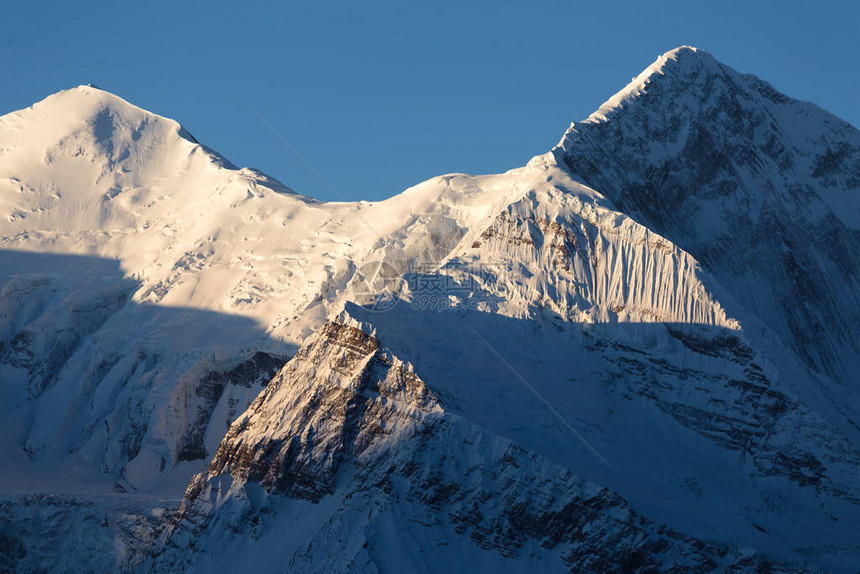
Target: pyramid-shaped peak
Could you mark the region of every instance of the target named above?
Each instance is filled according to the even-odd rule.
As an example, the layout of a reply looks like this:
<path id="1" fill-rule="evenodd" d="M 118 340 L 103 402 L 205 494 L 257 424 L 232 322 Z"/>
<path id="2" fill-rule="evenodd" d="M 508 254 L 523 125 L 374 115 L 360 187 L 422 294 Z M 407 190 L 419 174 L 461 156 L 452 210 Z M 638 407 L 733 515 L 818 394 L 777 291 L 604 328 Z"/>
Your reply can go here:
<path id="1" fill-rule="evenodd" d="M 712 57 L 706 52 L 696 47 L 688 45 L 683 45 L 668 51 L 661 55 L 660 58 L 665 59 L 671 59 L 676 60 L 680 57 L 694 56 L 695 57 Z"/>
<path id="2" fill-rule="evenodd" d="M 648 85 L 660 78 L 674 79 L 675 81 L 686 82 L 702 75 L 723 74 L 730 70 L 705 51 L 688 45 L 682 45 L 661 55 L 621 90 L 614 95 L 584 121 L 586 123 L 599 123 L 605 121 L 615 112 L 648 91 Z"/>
<path id="3" fill-rule="evenodd" d="M 679 63 L 687 63 L 691 64 L 698 63 L 699 65 L 718 66 L 722 65 L 709 52 L 693 46 L 685 45 L 681 45 L 658 56 L 652 65 L 645 69 L 652 71 L 662 70 L 666 64 Z"/>
<path id="4" fill-rule="evenodd" d="M 722 68 L 722 64 L 718 61 L 709 53 L 698 48 L 686 45 L 682 45 L 659 56 L 655 62 L 646 71 L 658 71 L 664 75 L 668 73 L 678 73 L 682 74 L 687 73 L 693 69 L 700 69 L 704 68 L 718 71 Z"/>
<path id="5" fill-rule="evenodd" d="M 682 45 L 678 47 L 665 53 L 664 52 L 664 56 L 671 56 L 683 52 L 690 52 L 695 53 L 700 52 L 705 53 L 705 52 L 696 47 L 688 45 Z"/>

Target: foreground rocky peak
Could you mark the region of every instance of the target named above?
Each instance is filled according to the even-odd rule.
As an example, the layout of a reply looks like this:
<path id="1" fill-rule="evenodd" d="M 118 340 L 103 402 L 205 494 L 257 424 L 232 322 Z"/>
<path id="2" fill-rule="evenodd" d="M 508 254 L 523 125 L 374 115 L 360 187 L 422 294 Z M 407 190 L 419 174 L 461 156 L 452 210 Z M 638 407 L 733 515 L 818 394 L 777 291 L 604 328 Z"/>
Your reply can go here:
<path id="1" fill-rule="evenodd" d="M 377 339 L 361 330 L 360 326 L 343 318 L 324 324 L 230 428 L 209 466 L 209 477 L 228 473 L 237 482 L 257 482 L 269 492 L 318 501 L 325 495 L 333 493 L 339 466 L 347 456 L 362 458 L 366 449 L 393 441 L 400 432 L 411 432 L 414 420 L 442 410 L 438 400 L 411 369 L 381 348 Z"/>
<path id="2" fill-rule="evenodd" d="M 206 474 L 194 478 L 151 563 L 154 569 L 179 566 L 193 571 L 198 567 L 197 548 L 207 547 L 207 559 L 230 562 L 240 552 L 245 566 L 266 568 L 275 555 L 264 550 L 279 537 L 277 561 L 299 571 L 376 571 L 398 566 L 401 551 L 419 552 L 429 570 L 458 570 L 465 557 L 506 571 L 527 566 L 534 571 L 636 571 L 657 568 L 667 571 L 709 571 L 734 567 L 782 567 L 778 563 L 747 551 L 697 540 L 653 523 L 634 512 L 618 494 L 591 483 L 451 411 L 415 372 L 346 312 L 326 323 L 298 352 L 227 433 Z M 278 524 L 284 514 L 292 515 L 291 534 L 284 540 Z M 342 551 L 330 553 L 333 544 Z"/>

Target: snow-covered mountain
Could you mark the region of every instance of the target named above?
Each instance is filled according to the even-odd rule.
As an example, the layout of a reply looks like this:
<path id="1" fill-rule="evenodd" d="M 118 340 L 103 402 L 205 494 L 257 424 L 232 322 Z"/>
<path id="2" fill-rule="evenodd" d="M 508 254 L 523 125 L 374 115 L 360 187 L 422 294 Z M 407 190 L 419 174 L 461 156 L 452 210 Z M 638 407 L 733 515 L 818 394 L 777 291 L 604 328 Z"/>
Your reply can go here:
<path id="1" fill-rule="evenodd" d="M 684 47 L 668 52 L 584 122 L 573 124 L 554 149 L 503 175 L 435 177 L 383 202 L 319 203 L 249 169 L 239 169 L 199 143 L 178 125 L 89 86 L 68 90 L 0 120 L 0 291 L 0 377 L 5 433 L 0 555 L 9 567 L 70 569 L 70 556 L 53 556 L 32 524 L 51 523 L 50 536 L 73 536 L 81 560 L 104 559 L 105 538 L 114 539 L 113 565 L 121 569 L 347 571 L 495 569 L 505 571 L 855 570 L 860 560 L 860 351 L 860 132 L 812 105 L 792 100 L 753 76 L 739 74 L 700 50 Z"/>
<path id="2" fill-rule="evenodd" d="M 788 98 L 754 76 L 741 75 L 699 50 L 684 47 L 665 55 L 585 121 L 573 124 L 553 152 L 579 180 L 601 191 L 626 213 L 679 245 L 701 262 L 742 305 L 762 320 L 811 367 L 853 388 L 845 399 L 858 408 L 856 377 L 860 364 L 858 281 L 860 274 L 860 132 L 852 126 L 814 106 Z"/>
<path id="3" fill-rule="evenodd" d="M 459 194 L 428 185 L 379 204 L 323 204 L 299 195 L 253 171 L 237 168 L 197 143 L 178 124 L 139 109 L 110 94 L 91 87 L 80 87 L 54 95 L 28 109 L 2 117 L 0 130 L 0 201 L 7 216 L 0 220 L 0 256 L 3 279 L 1 348 L 8 418 L 18 423 L 8 451 L 30 456 L 16 466 L 32 476 L 33 460 L 71 457 L 84 472 L 108 473 L 120 488 L 161 488 L 162 474 L 183 461 L 211 455 L 230 422 L 261 389 L 252 379 L 272 377 L 273 357 L 285 357 L 328 316 L 330 303 L 347 296 L 347 285 L 365 258 L 398 261 L 440 258 L 445 252 L 445 241 L 453 243 L 490 194 Z M 259 351 L 268 357 L 248 380 L 207 389 L 207 380 L 237 368 Z M 58 405 L 77 404 L 58 418 Z M 183 468 L 175 475 L 185 483 L 190 472 Z M 213 433 L 206 432 L 206 423 L 218 420 Z"/>

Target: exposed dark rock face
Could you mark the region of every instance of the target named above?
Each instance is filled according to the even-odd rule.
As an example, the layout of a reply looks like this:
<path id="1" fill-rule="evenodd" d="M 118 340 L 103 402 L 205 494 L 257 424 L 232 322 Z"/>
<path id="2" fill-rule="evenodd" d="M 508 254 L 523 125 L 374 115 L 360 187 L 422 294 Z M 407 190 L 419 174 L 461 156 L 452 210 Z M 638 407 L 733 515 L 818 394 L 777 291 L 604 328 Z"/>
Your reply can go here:
<path id="1" fill-rule="evenodd" d="M 384 399 L 401 400 L 405 396 L 414 401 L 416 408 L 430 409 L 436 404 L 433 397 L 416 376 L 401 365 L 393 365 L 379 350 L 378 340 L 354 327 L 328 321 L 309 345 L 305 345 L 273 381 L 270 387 L 257 398 L 246 413 L 229 430 L 210 464 L 209 475 L 218 475 L 229 472 L 234 479 L 259 483 L 270 492 L 317 501 L 334 490 L 336 476 L 342 460 L 348 456 L 358 456 L 381 435 L 388 434 L 390 430 L 373 422 L 384 408 Z M 303 380 L 308 392 L 290 397 L 285 396 L 284 387 L 295 383 L 292 379 L 308 375 L 300 369 L 327 372 L 327 380 L 344 379 L 345 386 L 313 385 L 314 379 Z M 273 407 L 276 403 L 280 426 L 286 421 L 296 429 L 306 429 L 300 434 L 273 431 Z M 259 440 L 250 440 L 262 427 L 268 429 Z"/>
<path id="2" fill-rule="evenodd" d="M 286 362 L 287 358 L 257 351 L 253 356 L 228 371 L 213 371 L 204 376 L 194 388 L 193 393 L 198 400 L 194 402 L 197 413 L 189 422 L 178 444 L 176 458 L 177 462 L 190 460 L 203 459 L 208 456 L 204 444 L 204 438 L 214 410 L 221 399 L 227 385 L 237 385 L 249 388 L 262 388 L 273 378 Z"/>

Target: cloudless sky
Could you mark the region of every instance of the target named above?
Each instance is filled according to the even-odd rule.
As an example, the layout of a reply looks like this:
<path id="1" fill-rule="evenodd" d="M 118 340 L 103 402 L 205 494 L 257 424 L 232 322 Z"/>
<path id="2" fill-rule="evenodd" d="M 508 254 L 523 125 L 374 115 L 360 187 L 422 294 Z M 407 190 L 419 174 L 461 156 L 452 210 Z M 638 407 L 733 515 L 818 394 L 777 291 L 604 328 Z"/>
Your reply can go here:
<path id="1" fill-rule="evenodd" d="M 23 108 L 61 89 L 91 82 L 143 108 L 178 120 L 199 140 L 237 164 L 256 167 L 302 193 L 326 200 L 383 199 L 430 177 L 450 172 L 493 173 L 517 167 L 556 144 L 569 124 L 587 116 L 662 53 L 682 44 L 698 46 L 739 71 L 758 75 L 792 97 L 813 102 L 856 125 L 860 125 L 860 1 L 772 1 L 503 2 L 302 2 L 211 1 L 207 2 L 16 1 L 3 3 L 0 33 L 0 114 Z M 267 126 L 279 133 L 322 177 L 322 182 Z"/>

